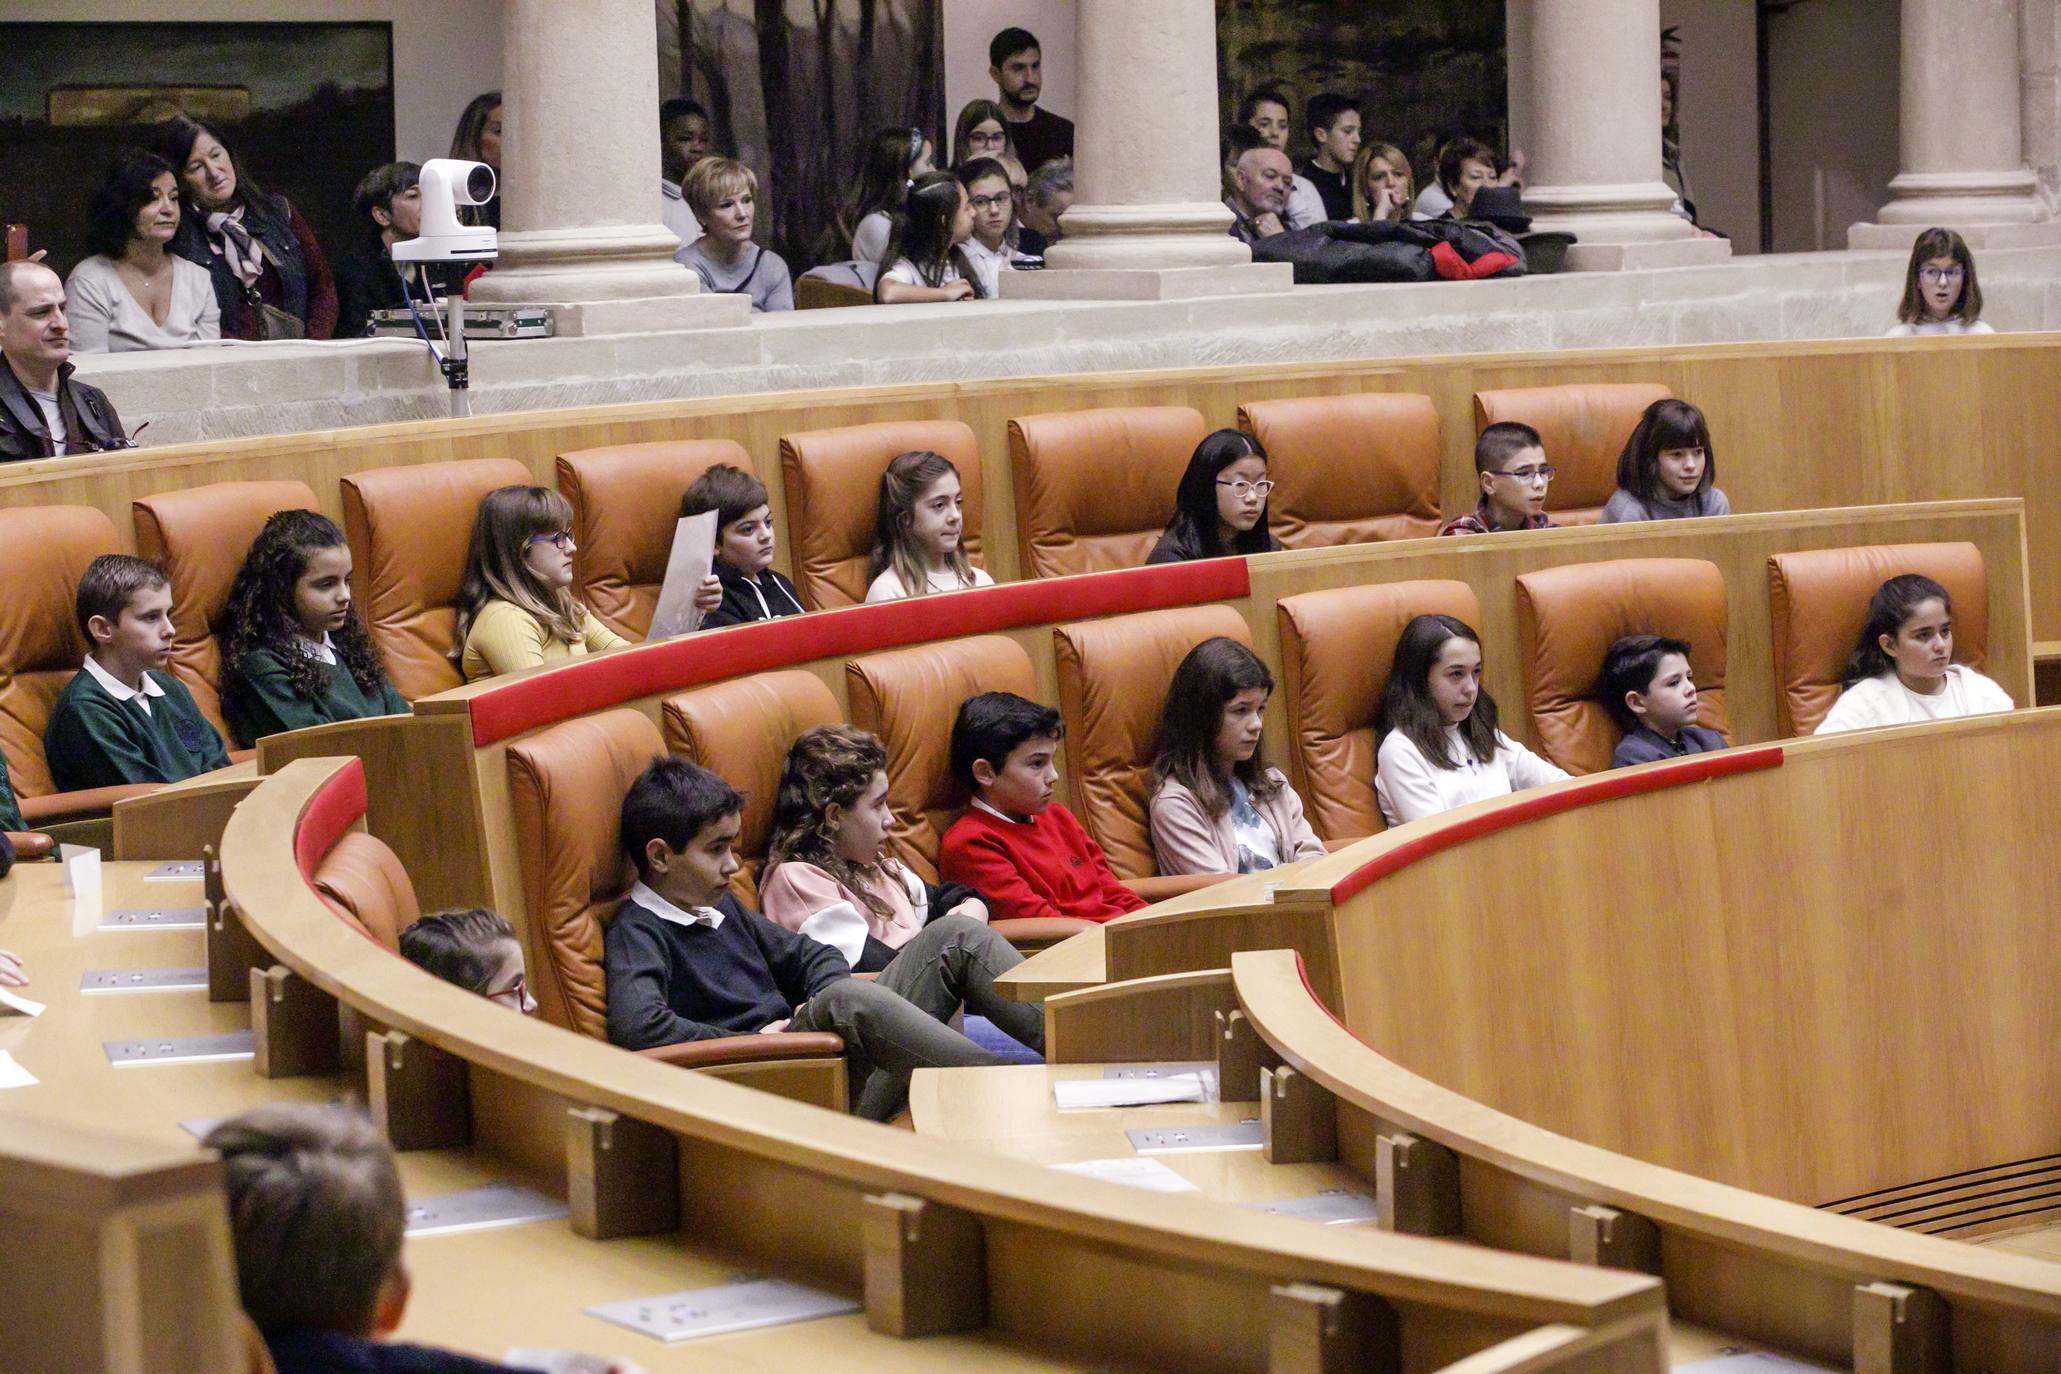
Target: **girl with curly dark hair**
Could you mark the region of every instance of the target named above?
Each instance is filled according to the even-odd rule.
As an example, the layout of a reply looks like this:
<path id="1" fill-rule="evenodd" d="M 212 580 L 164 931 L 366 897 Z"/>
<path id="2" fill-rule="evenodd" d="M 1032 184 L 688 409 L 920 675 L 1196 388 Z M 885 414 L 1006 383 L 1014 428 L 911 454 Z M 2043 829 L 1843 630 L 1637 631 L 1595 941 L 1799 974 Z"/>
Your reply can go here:
<path id="1" fill-rule="evenodd" d="M 238 743 L 247 748 L 264 736 L 332 722 L 408 712 L 409 705 L 392 686 L 377 649 L 355 611 L 350 588 L 352 557 L 339 527 L 313 511 L 293 510 L 274 513 L 254 542 L 231 589 L 225 612 L 223 683 L 223 710 Z"/>
<path id="2" fill-rule="evenodd" d="M 855 727 L 839 725 L 812 728 L 795 740 L 784 765 L 775 801 L 769 854 L 760 887 L 761 910 L 776 923 L 839 949 L 856 972 L 879 971 L 938 913 L 987 921 L 987 907 L 970 887 L 927 885 L 887 851 L 892 822 L 884 746 L 876 736 Z"/>

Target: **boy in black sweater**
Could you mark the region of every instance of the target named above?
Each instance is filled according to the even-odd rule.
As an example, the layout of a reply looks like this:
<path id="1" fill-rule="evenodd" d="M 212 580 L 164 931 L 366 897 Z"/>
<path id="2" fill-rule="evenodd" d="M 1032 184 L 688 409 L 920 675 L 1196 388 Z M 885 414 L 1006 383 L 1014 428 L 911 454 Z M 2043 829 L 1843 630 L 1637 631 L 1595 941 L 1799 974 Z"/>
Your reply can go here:
<path id="1" fill-rule="evenodd" d="M 166 671 L 174 636 L 168 578 L 159 564 L 126 555 L 104 555 L 91 562 L 78 587 L 74 614 L 91 650 L 81 670 L 59 695 L 46 729 L 45 751 L 58 790 L 68 791 L 132 784 L 174 782 L 229 766 L 223 741 L 182 683 Z"/>
<path id="2" fill-rule="evenodd" d="M 609 1039 L 631 1049 L 750 1033 L 829 1030 L 844 1037 L 850 1057 L 855 1113 L 878 1121 L 894 1117 L 906 1100 L 909 1076 L 918 1067 L 988 1066 L 1005 1062 L 943 1024 L 962 1003 L 1029 1047 L 1043 1052 L 1042 1016 L 1036 1008 L 1002 1000 L 992 980 L 1021 959 L 987 924 L 962 916 L 938 916 L 907 944 L 877 981 L 856 980 L 838 950 L 783 928 L 739 903 L 728 887 L 740 864 L 732 850 L 741 828 L 742 795 L 713 773 L 679 758 L 657 758 L 632 786 L 622 805 L 620 840 L 640 874 L 604 937 Z"/>
<path id="3" fill-rule="evenodd" d="M 793 584 L 771 567 L 777 541 L 765 487 L 755 476 L 727 463 L 710 467 L 689 486 L 681 501 L 681 519 L 717 511 L 717 535 L 713 570 L 723 589 L 719 607 L 702 621 L 701 629 L 738 624 L 804 613 Z"/>

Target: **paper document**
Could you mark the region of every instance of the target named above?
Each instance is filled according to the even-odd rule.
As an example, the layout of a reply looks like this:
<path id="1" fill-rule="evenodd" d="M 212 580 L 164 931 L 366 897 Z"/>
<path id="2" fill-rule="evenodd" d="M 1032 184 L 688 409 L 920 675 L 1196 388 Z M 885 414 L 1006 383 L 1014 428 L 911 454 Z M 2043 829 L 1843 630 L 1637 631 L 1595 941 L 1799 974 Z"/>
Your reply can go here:
<path id="1" fill-rule="evenodd" d="M 0 1089 L 16 1088 L 36 1085 L 39 1080 L 15 1060 L 9 1052 L 0 1049 Z"/>
<path id="2" fill-rule="evenodd" d="M 1177 1192 L 1198 1191 L 1197 1186 L 1172 1169 L 1156 1160 L 1147 1158 L 1113 1158 L 1049 1166 L 1057 1170 L 1158 1192 Z"/>
<path id="3" fill-rule="evenodd" d="M 41 1015 L 45 1009 L 45 1005 L 0 987 L 0 1012 L 4 1012 L 23 1015 L 34 1018 Z"/>
<path id="4" fill-rule="evenodd" d="M 690 633 L 697 628 L 700 617 L 693 603 L 702 581 L 712 573 L 718 513 L 711 511 L 677 521 L 666 573 L 646 642 L 654 642 Z"/>
<path id="5" fill-rule="evenodd" d="M 1071 1111 L 1186 1102 L 1205 1101 L 1205 1086 L 1199 1074 L 1182 1074 L 1159 1078 L 1059 1080 L 1052 1084 L 1058 1111 Z"/>

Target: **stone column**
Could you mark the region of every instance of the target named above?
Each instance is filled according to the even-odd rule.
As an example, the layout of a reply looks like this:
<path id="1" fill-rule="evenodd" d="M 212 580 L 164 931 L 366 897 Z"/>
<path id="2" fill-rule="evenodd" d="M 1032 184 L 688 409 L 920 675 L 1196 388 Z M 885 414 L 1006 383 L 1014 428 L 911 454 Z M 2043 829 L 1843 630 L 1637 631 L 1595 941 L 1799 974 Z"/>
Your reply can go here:
<path id="1" fill-rule="evenodd" d="M 469 299 L 484 304 L 550 304 L 556 306 L 560 334 L 594 334 L 744 324 L 749 318 L 749 301 L 741 296 L 701 295 L 696 275 L 671 260 L 679 242 L 660 222 L 656 21 L 651 0 L 508 0 L 505 16 L 502 226 L 499 261 L 473 286 Z"/>
<path id="2" fill-rule="evenodd" d="M 1160 299 L 1278 291 L 1293 285 L 1289 265 L 1253 263 L 1248 247 L 1228 233 L 1233 217 L 1221 201 L 1214 0 L 1077 0 L 1076 200 L 1062 221 L 1066 237 L 1048 250 L 1046 271 L 1002 274 L 1004 297 Z"/>
<path id="3" fill-rule="evenodd" d="M 2061 225 L 2046 222 L 2035 175 L 2024 162 L 2019 0 L 1903 0 L 1901 9 L 1900 172 L 1888 185 L 1891 197 L 1874 222 L 1852 225 L 1848 237 L 1851 248 L 1907 248 L 1921 229 L 1938 224 L 1959 230 L 1974 247 L 2061 243 Z"/>
<path id="4" fill-rule="evenodd" d="M 1531 161 L 1522 198 L 1535 230 L 1573 233 L 1578 238 L 1566 261 L 1572 270 L 1613 270 L 1673 266 L 1724 260 L 1731 252 L 1727 240 L 1697 237 L 1694 225 L 1670 212 L 1675 196 L 1662 177 L 1659 0 L 1512 0 L 1508 27 L 1512 86 L 1529 85 L 1510 94 L 1513 111 L 1528 111 L 1529 126 L 1520 136 Z"/>

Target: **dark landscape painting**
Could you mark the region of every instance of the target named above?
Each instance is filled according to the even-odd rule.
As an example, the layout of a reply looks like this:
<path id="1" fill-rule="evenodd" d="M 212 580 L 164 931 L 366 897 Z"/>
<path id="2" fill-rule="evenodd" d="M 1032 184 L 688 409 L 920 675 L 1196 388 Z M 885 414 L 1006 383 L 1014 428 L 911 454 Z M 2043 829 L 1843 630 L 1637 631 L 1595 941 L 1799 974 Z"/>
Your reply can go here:
<path id="1" fill-rule="evenodd" d="M 181 110 L 218 130 L 262 187 L 287 195 L 334 257 L 357 233 L 349 197 L 361 175 L 395 156 L 391 27 L 384 23 L 0 23 L 0 219 L 29 225 L 32 247 L 46 248 L 60 272 L 84 256 L 83 233 L 92 194 L 119 148 L 141 142 L 154 122 Z"/>
<path id="2" fill-rule="evenodd" d="M 710 111 L 716 150 L 739 157 L 760 176 L 758 240 L 784 255 L 795 274 L 830 258 L 834 208 L 855 175 L 867 139 L 882 126 L 919 127 L 938 141 L 943 120 L 941 0 L 657 0 L 662 91 L 696 98 Z"/>
<path id="3" fill-rule="evenodd" d="M 1425 185 L 1441 142 L 1462 134 L 1480 138 L 1506 154 L 1508 114 L 1505 55 L 1505 4 L 1500 0 L 1381 0 L 1377 3 L 1340 4 L 1333 0 L 1218 0 L 1220 88 L 1225 123 L 1247 92 L 1270 84 L 1284 87 L 1300 100 L 1325 89 L 1357 96 L 1362 104 L 1364 137 L 1395 144 L 1410 155 L 1419 189 Z M 1299 158 L 1312 151 L 1301 131 L 1299 102 L 1291 153 Z"/>

